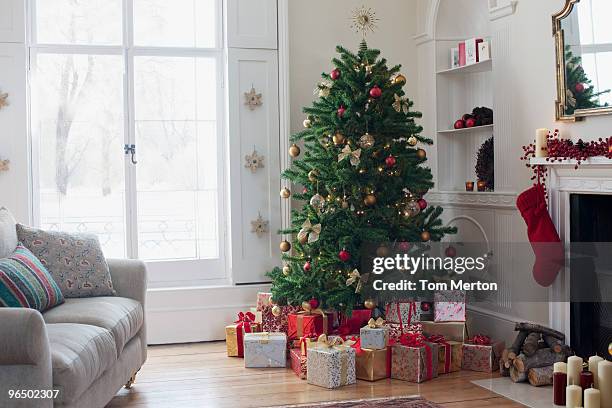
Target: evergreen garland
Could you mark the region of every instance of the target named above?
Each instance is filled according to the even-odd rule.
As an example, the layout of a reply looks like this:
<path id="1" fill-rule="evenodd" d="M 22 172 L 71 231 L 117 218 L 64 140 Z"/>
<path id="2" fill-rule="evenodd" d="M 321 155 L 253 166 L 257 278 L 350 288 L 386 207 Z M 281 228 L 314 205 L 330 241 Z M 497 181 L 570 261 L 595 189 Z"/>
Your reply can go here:
<path id="1" fill-rule="evenodd" d="M 494 138 L 491 137 L 484 142 L 478 150 L 475 169 L 478 180 L 486 182 L 486 189 L 489 191 L 494 191 Z"/>

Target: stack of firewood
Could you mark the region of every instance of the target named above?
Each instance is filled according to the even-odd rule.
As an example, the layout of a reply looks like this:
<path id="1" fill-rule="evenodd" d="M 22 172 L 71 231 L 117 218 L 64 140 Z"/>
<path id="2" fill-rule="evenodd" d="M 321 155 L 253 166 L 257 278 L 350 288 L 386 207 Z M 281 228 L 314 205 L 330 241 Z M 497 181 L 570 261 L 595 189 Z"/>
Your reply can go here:
<path id="1" fill-rule="evenodd" d="M 505 349 L 500 360 L 500 373 L 504 376 L 509 376 L 513 382 L 528 382 L 534 386 L 552 385 L 553 371 L 553 365 L 557 362 L 566 361 L 571 352 L 569 347 L 565 343 L 565 337 L 563 333 L 543 326 L 531 323 L 516 323 L 515 330 L 519 332 L 511 347 Z"/>

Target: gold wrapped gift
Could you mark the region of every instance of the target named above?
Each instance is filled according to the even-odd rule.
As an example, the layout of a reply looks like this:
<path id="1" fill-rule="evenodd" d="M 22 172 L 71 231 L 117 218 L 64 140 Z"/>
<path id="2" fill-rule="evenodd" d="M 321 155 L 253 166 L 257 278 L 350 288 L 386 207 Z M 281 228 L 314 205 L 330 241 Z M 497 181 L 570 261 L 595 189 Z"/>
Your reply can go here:
<path id="1" fill-rule="evenodd" d="M 361 353 L 356 355 L 356 377 L 359 379 L 369 381 L 375 381 L 389 377 L 387 367 L 387 359 L 389 358 L 387 348 L 378 350 L 368 349 L 361 349 Z"/>
<path id="2" fill-rule="evenodd" d="M 439 322 L 441 323 L 424 321 L 420 323 L 422 323 L 423 327 L 423 331 L 426 336 L 439 335 L 444 336 L 448 340 L 456 341 L 460 342 L 464 342 L 466 337 L 465 333 L 466 331 L 466 327 L 465 323 L 461 322 Z"/>
<path id="3" fill-rule="evenodd" d="M 461 370 L 462 360 L 462 349 L 463 343 L 455 341 L 450 340 L 443 343 L 439 343 L 439 349 L 438 368 L 439 374 L 442 374 L 459 371 Z M 447 362 L 447 358 L 450 354 L 450 358 Z"/>
<path id="4" fill-rule="evenodd" d="M 226 334 L 226 339 L 227 355 L 231 357 L 244 357 L 244 352 L 243 343 L 244 335 L 247 331 L 245 329 L 245 322 L 239 322 L 226 326 L 225 330 Z M 249 332 L 261 332 L 261 324 L 259 323 L 249 322 Z"/>

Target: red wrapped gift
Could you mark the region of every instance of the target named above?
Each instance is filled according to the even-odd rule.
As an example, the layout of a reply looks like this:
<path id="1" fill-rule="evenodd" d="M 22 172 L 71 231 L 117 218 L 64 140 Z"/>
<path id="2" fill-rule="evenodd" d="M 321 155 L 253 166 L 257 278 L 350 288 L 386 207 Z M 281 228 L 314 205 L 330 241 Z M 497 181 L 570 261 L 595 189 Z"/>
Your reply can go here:
<path id="1" fill-rule="evenodd" d="M 243 346 L 244 333 L 261 332 L 261 325 L 255 322 L 255 317 L 253 313 L 249 312 L 245 313 L 240 311 L 238 314 L 238 318 L 233 324 L 226 326 L 226 340 L 227 356 L 244 357 L 244 344 Z"/>
<path id="2" fill-rule="evenodd" d="M 505 348 L 505 342 L 501 341 L 492 341 L 488 336 L 478 335 L 470 339 L 465 343 L 463 345 L 463 350 L 462 369 L 467 370 L 491 373 L 495 371 L 499 368 L 499 360 L 503 351 Z"/>
<path id="3" fill-rule="evenodd" d="M 408 334 L 402 335 L 399 344 L 392 345 L 391 362 L 391 378 L 418 383 L 424 382 L 438 376 L 438 359 L 439 349 L 438 344 L 427 342 L 425 337 L 421 334 L 416 333 Z"/>
<path id="4" fill-rule="evenodd" d="M 423 326 L 420 322 L 407 325 L 392 323 L 387 323 L 386 321 L 385 326 L 389 328 L 389 339 L 399 343 L 400 339 L 403 334 L 408 334 L 415 333 L 419 334 L 423 333 Z"/>
<path id="5" fill-rule="evenodd" d="M 257 311 L 261 311 L 263 310 L 265 306 L 269 306 L 273 304 L 272 303 L 271 299 L 272 297 L 272 293 L 266 292 L 258 292 L 257 295 L 256 309 Z"/>
<path id="6" fill-rule="evenodd" d="M 305 380 L 307 375 L 307 355 L 303 354 L 301 350 L 296 348 L 290 350 L 290 354 L 291 368 L 296 374 L 299 378 Z"/>
<path id="7" fill-rule="evenodd" d="M 309 311 L 302 311 L 297 313 L 293 313 L 288 316 L 288 326 L 287 335 L 289 339 L 297 339 L 303 337 L 317 337 L 322 334 L 329 334 L 331 323 L 333 317 L 331 313 L 327 313 L 320 309 L 317 309 Z"/>
<path id="8" fill-rule="evenodd" d="M 303 309 L 299 306 L 278 306 L 282 312 L 278 316 L 274 316 L 272 312 L 273 305 L 267 305 L 262 308 L 262 330 L 265 332 L 276 332 L 287 333 L 288 327 L 288 315 L 292 313 L 298 312 Z"/>
<path id="9" fill-rule="evenodd" d="M 372 310 L 366 309 L 356 309 L 352 311 L 351 317 L 349 317 L 343 314 L 340 317 L 340 326 L 338 329 L 338 334 L 345 335 L 358 334 L 363 326 L 367 324 L 372 315 Z"/>
<path id="10" fill-rule="evenodd" d="M 387 303 L 385 307 L 385 319 L 387 322 L 405 325 L 409 325 L 421 321 L 421 315 L 420 302 L 410 301 L 398 301 L 396 302 Z"/>

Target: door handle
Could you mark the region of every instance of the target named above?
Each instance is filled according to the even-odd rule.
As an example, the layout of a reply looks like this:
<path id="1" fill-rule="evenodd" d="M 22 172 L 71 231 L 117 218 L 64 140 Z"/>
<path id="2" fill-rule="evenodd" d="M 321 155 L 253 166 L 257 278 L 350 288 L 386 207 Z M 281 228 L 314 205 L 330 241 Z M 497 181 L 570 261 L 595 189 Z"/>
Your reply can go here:
<path id="1" fill-rule="evenodd" d="M 136 151 L 136 145 L 134 144 L 128 145 L 130 144 L 125 144 L 124 147 L 124 152 L 127 156 L 127 154 L 131 154 L 131 160 L 132 164 L 136 165 L 138 163 L 135 159 Z"/>

